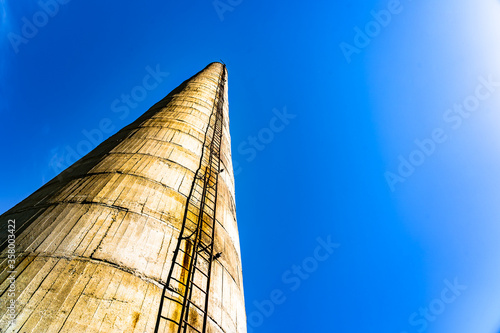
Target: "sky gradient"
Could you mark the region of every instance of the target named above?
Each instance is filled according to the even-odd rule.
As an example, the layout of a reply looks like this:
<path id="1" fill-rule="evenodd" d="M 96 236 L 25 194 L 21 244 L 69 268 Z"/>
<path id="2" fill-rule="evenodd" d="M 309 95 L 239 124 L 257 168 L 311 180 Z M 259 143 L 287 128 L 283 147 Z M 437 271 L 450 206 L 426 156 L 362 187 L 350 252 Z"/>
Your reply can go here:
<path id="1" fill-rule="evenodd" d="M 138 117 L 177 86 L 211 62 L 222 60 L 227 64 L 233 160 L 236 172 L 236 201 L 243 265 L 243 274 L 249 332 L 442 333 L 498 333 L 500 329 L 500 176 L 500 45 L 500 1 L 494 0 L 432 2 L 428 0 L 278 2 L 238 0 L 165 2 L 89 1 L 18 1 L 0 0 L 2 42 L 0 46 L 0 141 L 3 147 L 0 168 L 0 213 L 4 213 L 102 141 Z"/>

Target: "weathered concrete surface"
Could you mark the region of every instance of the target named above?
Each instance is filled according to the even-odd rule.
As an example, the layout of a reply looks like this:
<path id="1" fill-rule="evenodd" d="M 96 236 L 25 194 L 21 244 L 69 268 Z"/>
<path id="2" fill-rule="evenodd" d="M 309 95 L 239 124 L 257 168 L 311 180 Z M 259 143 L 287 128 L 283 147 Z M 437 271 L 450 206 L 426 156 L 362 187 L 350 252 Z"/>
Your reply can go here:
<path id="1" fill-rule="evenodd" d="M 182 84 L 135 121 L 104 142 L 72 166 L 0 217 L 0 326 L 3 332 L 154 332 L 162 290 L 167 278 L 182 221 L 187 196 L 200 160 L 205 132 L 216 94 L 216 89 L 224 67 L 218 63 L 212 63 L 199 73 Z M 210 296 L 208 332 L 246 332 L 241 263 L 234 197 L 234 178 L 231 160 L 228 108 L 227 101 L 224 106 L 224 122 L 221 165 L 226 170 L 220 174 L 217 202 L 217 222 L 215 252 L 222 252 L 222 256 L 214 262 Z M 16 220 L 16 302 L 17 317 L 14 325 L 7 326 L 6 308 L 11 299 L 6 291 L 9 286 L 7 258 L 7 222 L 10 218 Z M 177 303 L 168 301 L 164 308 L 176 312 Z M 167 326 L 160 331 L 171 332 Z"/>

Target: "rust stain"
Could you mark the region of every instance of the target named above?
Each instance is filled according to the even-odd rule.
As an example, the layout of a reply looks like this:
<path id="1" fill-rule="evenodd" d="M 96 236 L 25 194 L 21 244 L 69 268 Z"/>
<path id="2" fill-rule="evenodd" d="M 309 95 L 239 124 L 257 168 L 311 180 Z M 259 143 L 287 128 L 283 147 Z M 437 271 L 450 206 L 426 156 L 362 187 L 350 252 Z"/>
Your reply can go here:
<path id="1" fill-rule="evenodd" d="M 140 315 L 140 313 L 139 312 L 135 312 L 134 314 L 133 321 L 133 328 L 135 329 L 136 326 L 138 322 Z"/>
<path id="2" fill-rule="evenodd" d="M 187 283 L 188 275 L 189 263 L 190 257 L 188 257 L 193 255 L 192 251 L 193 247 L 192 241 L 187 239 L 185 249 L 185 254 L 183 259 L 182 270 L 180 278 L 180 282 L 181 281 L 185 284 Z M 183 294 L 188 291 L 186 291 L 180 284 L 180 289 L 184 290 L 183 291 L 182 295 Z"/>

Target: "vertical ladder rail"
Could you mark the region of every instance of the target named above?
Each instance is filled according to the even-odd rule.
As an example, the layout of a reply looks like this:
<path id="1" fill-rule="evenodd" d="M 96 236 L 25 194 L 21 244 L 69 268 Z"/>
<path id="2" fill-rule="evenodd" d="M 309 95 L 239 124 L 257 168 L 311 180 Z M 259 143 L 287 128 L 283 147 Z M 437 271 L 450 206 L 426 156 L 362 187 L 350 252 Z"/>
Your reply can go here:
<path id="1" fill-rule="evenodd" d="M 212 262 L 214 258 L 214 242 L 216 223 L 216 206 L 218 190 L 218 179 L 221 163 L 221 152 L 223 129 L 225 66 L 224 64 L 216 91 L 214 103 L 205 135 L 200 164 L 196 172 L 186 203 L 183 221 L 166 284 L 163 290 L 155 329 L 155 333 L 159 331 L 161 323 L 174 325 L 178 333 L 193 332 L 206 332 L 207 328 L 210 284 L 212 268 Z M 169 310 L 168 315 L 163 314 L 165 297 L 181 305 L 180 313 Z M 180 296 L 177 300 L 166 296 L 167 289 Z M 203 314 L 203 323 L 197 322 L 198 313 Z"/>

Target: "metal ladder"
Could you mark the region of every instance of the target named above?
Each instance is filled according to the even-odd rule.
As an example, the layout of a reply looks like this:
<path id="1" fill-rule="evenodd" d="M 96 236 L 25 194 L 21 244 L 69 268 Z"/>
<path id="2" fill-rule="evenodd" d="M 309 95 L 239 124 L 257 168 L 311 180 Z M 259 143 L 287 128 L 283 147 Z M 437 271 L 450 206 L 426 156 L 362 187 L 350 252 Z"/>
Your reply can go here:
<path id="1" fill-rule="evenodd" d="M 194 332 L 205 333 L 207 329 L 209 295 L 212 265 L 214 258 L 214 241 L 216 222 L 216 209 L 218 177 L 221 164 L 220 160 L 223 126 L 224 86 L 225 78 L 225 64 L 216 90 L 216 97 L 205 136 L 202 155 L 188 198 L 178 241 L 174 254 L 166 285 L 164 287 L 155 329 L 155 333 L 176 331 L 177 333 Z M 171 301 L 169 309 L 164 309 L 165 299 Z M 174 293 L 173 297 L 166 294 L 167 289 Z M 173 300 L 175 306 L 171 306 Z"/>

